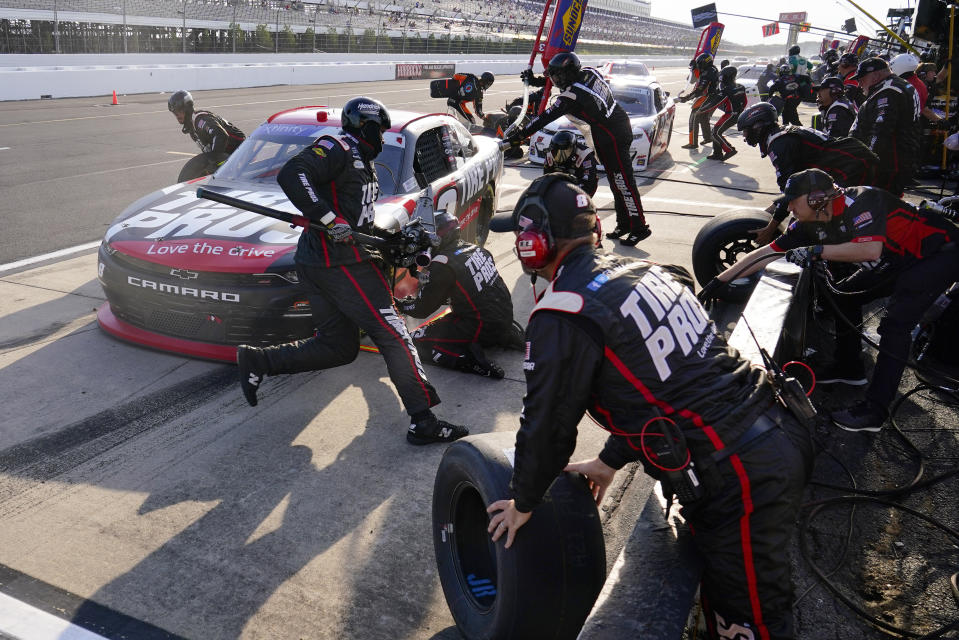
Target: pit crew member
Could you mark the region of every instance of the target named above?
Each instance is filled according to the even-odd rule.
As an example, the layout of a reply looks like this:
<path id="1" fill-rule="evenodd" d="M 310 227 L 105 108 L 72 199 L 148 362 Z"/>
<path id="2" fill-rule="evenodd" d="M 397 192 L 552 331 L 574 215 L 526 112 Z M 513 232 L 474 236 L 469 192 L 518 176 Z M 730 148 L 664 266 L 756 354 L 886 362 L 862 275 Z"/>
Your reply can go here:
<path id="1" fill-rule="evenodd" d="M 456 217 L 444 211 L 435 215 L 435 229 L 441 240 L 440 246 L 433 252 L 429 265 L 419 271 L 421 284 L 416 295 L 397 300 L 397 306 L 402 312 L 417 318 L 427 318 L 448 302 L 451 312 L 415 330 L 411 335 L 422 359 L 444 367 L 497 379 L 504 378 L 503 368 L 486 358 L 483 347 L 502 347 L 522 351 L 525 347 L 524 331 L 513 319 L 513 308 L 510 291 L 498 272 L 492 255 L 485 249 L 460 239 Z"/>
<path id="2" fill-rule="evenodd" d="M 189 91 L 180 90 L 173 93 L 168 100 L 168 110 L 174 114 L 178 123 L 182 125 L 182 132 L 189 135 L 198 146 L 208 165 L 211 173 L 245 140 L 245 134 L 237 127 L 225 119 L 207 110 L 196 110 L 194 100 Z"/>
<path id="3" fill-rule="evenodd" d="M 712 127 L 713 152 L 707 158 L 723 161 L 735 155 L 737 151 L 723 135 L 725 131 L 735 125 L 747 102 L 746 89 L 740 84 L 735 82 L 737 71 L 736 67 L 729 66 L 720 71 L 720 99 L 716 108 L 724 113 Z"/>
<path id="4" fill-rule="evenodd" d="M 314 371 L 352 363 L 359 351 L 359 331 L 365 331 L 384 357 L 391 378 L 412 421 L 406 439 L 414 445 L 453 441 L 468 434 L 468 429 L 437 419 L 429 408 L 440 401 L 427 378 L 405 323 L 394 308 L 391 288 L 369 249 L 354 243 L 353 230 L 371 233 L 379 188 L 373 161 L 383 147 L 382 133 L 390 127 L 390 115 L 382 103 L 364 96 L 350 99 L 342 109 L 342 131 L 335 135 L 324 135 L 287 162 L 276 179 L 292 203 L 313 221 L 324 225 L 326 232 L 310 228 L 302 233 L 294 256 L 299 280 L 306 288 L 316 330 L 314 337 L 264 348 L 241 345 L 236 353 L 242 391 L 251 405 L 256 405 L 258 388 L 265 375 Z"/>
<path id="5" fill-rule="evenodd" d="M 856 118 L 857 108 L 846 96 L 842 80 L 837 77 L 826 77 L 820 84 L 813 87 L 816 97 L 817 104 L 821 113 L 821 131 L 830 138 L 847 137 Z"/>
<path id="6" fill-rule="evenodd" d="M 640 461 L 649 475 L 664 481 L 664 492 L 679 494 L 682 510 L 706 564 L 701 587 L 711 636 L 726 639 L 734 629 L 750 638 L 793 638 L 788 546 L 813 454 L 807 429 L 776 404 L 768 377 L 729 348 L 685 283 L 692 283 L 687 272 L 679 281 L 672 270 L 644 261 L 605 253 L 596 248 L 596 215 L 593 203 L 579 187 L 546 175 L 531 184 L 504 225 L 517 233 L 516 245 L 525 270 L 549 280 L 549 285 L 535 307 L 527 329 L 526 392 L 516 444 L 510 496 L 488 505 L 490 534 L 510 547 L 551 483 L 563 469 L 584 473 L 599 504 L 616 471 L 631 461 Z M 592 460 L 568 464 L 576 443 L 577 427 L 586 412 L 610 434 L 602 451 Z M 682 477 L 688 472 L 696 474 L 699 489 Z"/>
<path id="7" fill-rule="evenodd" d="M 564 130 L 556 133 L 552 138 L 548 147 L 543 167 L 543 174 L 559 172 L 572 176 L 578 186 L 591 196 L 595 194 L 598 184 L 598 177 L 595 156 L 592 150 L 585 144 L 579 141 L 572 132 Z"/>
<path id="8" fill-rule="evenodd" d="M 869 187 L 839 188 L 828 174 L 818 169 L 807 169 L 789 177 L 784 191 L 795 219 L 785 233 L 768 245 L 750 252 L 705 287 L 713 296 L 728 280 L 755 272 L 777 257 L 770 254 L 786 251 L 786 259 L 806 267 L 820 260 L 859 263 L 860 269 L 835 285 L 839 289 L 853 292 L 857 295 L 835 296 L 841 313 L 854 326 L 862 323 L 861 303 L 889 295 L 878 330 L 880 337 L 875 369 L 863 400 L 831 414 L 834 424 L 848 431 L 879 432 L 888 414 L 888 407 L 895 398 L 912 342 L 911 332 L 930 305 L 959 278 L 959 251 L 956 246 L 959 227 L 934 211 L 925 208 L 921 210 L 881 189 Z M 834 374 L 841 374 L 848 384 L 865 384 L 860 334 L 840 319 L 837 326 Z M 742 270 L 739 265 L 757 263 Z"/>
<path id="9" fill-rule="evenodd" d="M 460 73 L 453 76 L 459 83 L 456 96 L 448 98 L 447 105 L 466 121 L 474 125 L 478 123 L 470 110 L 468 104 L 472 102 L 477 115 L 481 122 L 485 117 L 483 110 L 483 93 L 494 83 L 495 77 L 491 72 L 485 72 L 479 77 L 470 73 Z"/>
<path id="10" fill-rule="evenodd" d="M 745 109 L 738 119 L 738 127 L 748 145 L 759 147 L 762 156 L 768 156 L 775 168 L 779 187 L 783 189 L 789 176 L 803 169 L 816 167 L 826 171 L 842 186 L 876 185 L 876 168 L 880 159 L 860 142 L 849 137 L 833 140 L 823 133 L 810 128 L 781 126 L 778 122 L 775 106 L 761 101 Z M 758 244 L 767 244 L 776 236 L 779 224 L 788 216 L 787 200 L 779 197 L 774 204 L 771 219 L 767 226 L 757 233 Z"/>
<path id="11" fill-rule="evenodd" d="M 886 61 L 881 58 L 875 57 L 861 61 L 855 76 L 867 97 L 859 108 L 859 114 L 849 134 L 867 145 L 880 159 L 879 172 L 881 186 L 900 198 L 905 187 L 912 179 L 917 169 L 920 138 L 919 122 L 920 110 L 919 97 L 915 90 L 907 81 L 892 74 Z"/>
<path id="12" fill-rule="evenodd" d="M 688 149 L 695 149 L 699 147 L 698 134 L 702 132 L 703 144 L 709 144 L 711 140 L 709 117 L 721 98 L 718 89 L 719 73 L 715 66 L 713 57 L 708 53 L 700 53 L 694 61 L 695 66 L 699 71 L 699 77 L 690 94 L 679 95 L 676 99 L 680 102 L 694 101 L 689 118 L 689 142 L 681 148 Z"/>
<path id="13" fill-rule="evenodd" d="M 590 67 L 582 67 L 579 57 L 573 52 L 561 52 L 551 58 L 545 72 L 560 91 L 553 103 L 541 114 L 535 116 L 525 125 L 506 132 L 505 138 L 515 145 L 563 115 L 569 116 L 582 130 L 588 127 L 598 159 L 604 166 L 614 198 L 616 214 L 616 228 L 606 237 L 619 238 L 620 245 L 633 246 L 652 235 L 646 221 L 640 195 L 635 182 L 629 150 L 633 137 L 629 116 L 613 97 L 611 89 L 599 71 Z M 523 77 L 532 86 L 545 86 L 545 78 L 537 78 L 530 72 L 524 72 Z"/>

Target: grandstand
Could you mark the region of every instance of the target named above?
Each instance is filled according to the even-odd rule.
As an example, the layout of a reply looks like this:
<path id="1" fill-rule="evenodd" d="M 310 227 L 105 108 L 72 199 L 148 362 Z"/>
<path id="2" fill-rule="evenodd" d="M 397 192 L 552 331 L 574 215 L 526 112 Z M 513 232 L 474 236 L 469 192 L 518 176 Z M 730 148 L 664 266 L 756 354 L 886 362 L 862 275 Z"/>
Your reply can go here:
<path id="1" fill-rule="evenodd" d="M 275 0 L 0 0 L 0 53 L 177 52 L 353 51 L 418 52 L 432 43 L 434 52 L 453 51 L 464 53 L 511 53 L 529 50 L 529 41 L 536 31 L 543 8 L 542 0 L 482 0 L 472 3 L 467 13 L 459 0 L 331 0 L 309 1 Z M 688 53 L 698 42 L 699 32 L 684 24 L 587 7 L 578 46 L 605 53 L 612 46 L 620 46 L 620 53 Z"/>

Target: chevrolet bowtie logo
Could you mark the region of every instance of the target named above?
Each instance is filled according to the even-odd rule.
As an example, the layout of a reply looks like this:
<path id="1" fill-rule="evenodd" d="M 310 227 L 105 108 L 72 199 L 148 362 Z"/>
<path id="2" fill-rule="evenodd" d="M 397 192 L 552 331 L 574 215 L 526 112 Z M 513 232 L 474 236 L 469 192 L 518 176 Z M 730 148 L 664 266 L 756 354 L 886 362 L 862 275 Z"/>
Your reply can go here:
<path id="1" fill-rule="evenodd" d="M 199 274 L 196 272 L 183 269 L 171 269 L 170 275 L 176 277 L 186 280 L 193 279 L 197 279 Z"/>

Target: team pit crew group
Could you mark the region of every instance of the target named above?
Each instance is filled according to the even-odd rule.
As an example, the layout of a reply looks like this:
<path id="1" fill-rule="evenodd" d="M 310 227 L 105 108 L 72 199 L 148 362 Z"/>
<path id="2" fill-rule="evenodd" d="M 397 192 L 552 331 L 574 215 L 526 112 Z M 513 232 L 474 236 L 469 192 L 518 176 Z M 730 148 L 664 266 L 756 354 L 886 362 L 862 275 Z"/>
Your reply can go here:
<path id="1" fill-rule="evenodd" d="M 377 345 L 412 422 L 406 437 L 411 444 L 449 443 L 468 434 L 468 429 L 437 418 L 430 409 L 439 402 L 420 359 L 493 378 L 502 377 L 502 369 L 484 357 L 483 346 L 523 349 L 526 384 L 509 495 L 489 505 L 489 534 L 509 548 L 558 473 L 565 469 L 585 475 L 599 504 L 619 468 L 636 460 L 679 501 L 705 563 L 701 592 L 711 638 L 786 639 L 795 637 L 788 547 L 814 454 L 808 427 L 777 402 L 771 380 L 726 344 L 700 302 L 720 293 L 734 266 L 696 296 L 686 270 L 604 252 L 590 190 L 595 188 L 594 158 L 571 139 L 557 139 L 545 170 L 519 198 L 512 213 L 493 217 L 491 230 L 514 232 L 516 252 L 525 272 L 549 283 L 539 296 L 523 337 L 513 322 L 509 292 L 486 251 L 457 239 L 454 222 L 437 215 L 436 228 L 443 240 L 430 267 L 431 276 L 415 297 L 396 301 L 371 252 L 354 243 L 353 231 L 372 232 L 373 205 L 378 190 L 372 162 L 382 148 L 382 134 L 391 126 L 388 111 L 380 102 L 361 96 L 343 106 L 341 133 L 321 137 L 284 165 L 277 180 L 294 205 L 327 231 L 305 230 L 296 251 L 297 271 L 308 292 L 317 332 L 312 338 L 266 348 L 240 346 L 237 357 L 241 388 L 252 405 L 264 376 L 321 369 L 347 364 L 356 357 L 361 328 Z M 888 191 L 866 186 L 839 187 L 827 173 L 814 169 L 794 172 L 782 183 L 788 209 L 798 220 L 753 257 L 768 258 L 779 252 L 805 266 L 820 260 L 885 263 L 883 286 L 894 297 L 880 330 L 886 360 L 879 362 L 864 407 L 848 409 L 845 427 L 877 431 L 886 416 L 872 406 L 893 398 L 917 316 L 959 275 L 956 225 L 928 211 L 920 211 Z M 649 233 L 623 144 L 629 124 L 596 70 L 581 67 L 574 53 L 555 56 L 545 71 L 562 92 L 551 108 L 505 138 L 515 143 L 566 112 L 588 123 L 616 196 L 618 235 L 633 245 Z M 570 463 L 579 423 L 586 412 L 610 434 L 602 451 L 593 459 Z M 453 312 L 411 335 L 399 314 L 429 315 L 448 298 Z M 744 122 L 738 119 L 750 146 L 776 134 Z M 661 455 L 664 441 L 681 447 L 680 467 L 671 467 Z M 858 359 L 858 339 L 841 341 L 836 351 Z M 573 159 L 582 175 L 549 170 Z M 855 300 L 844 307 L 854 318 Z"/>

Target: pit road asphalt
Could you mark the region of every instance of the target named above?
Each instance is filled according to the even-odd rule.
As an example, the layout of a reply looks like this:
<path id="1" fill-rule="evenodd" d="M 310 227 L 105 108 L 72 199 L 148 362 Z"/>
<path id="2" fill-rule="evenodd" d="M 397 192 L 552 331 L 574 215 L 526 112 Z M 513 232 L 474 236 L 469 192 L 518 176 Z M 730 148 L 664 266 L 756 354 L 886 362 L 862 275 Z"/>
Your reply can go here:
<path id="1" fill-rule="evenodd" d="M 115 216 L 138 197 L 174 182 L 180 167 L 197 150 L 166 109 L 167 94 L 121 96 L 117 107 L 107 97 L 0 103 L 0 155 L 0 221 L 0 407 L 0 584 L 15 585 L 30 605 L 80 620 L 104 616 L 129 621 L 132 639 L 167 633 L 187 638 L 457 638 L 436 574 L 430 531 L 431 484 L 443 447 L 412 448 L 404 440 L 407 419 L 378 355 L 362 353 L 352 365 L 320 373 L 268 378 L 257 408 L 247 406 L 235 382 L 235 368 L 150 351 L 116 341 L 97 329 L 94 310 L 105 300 L 97 281 L 94 247 L 10 269 L 11 263 L 96 243 Z M 637 179 L 654 236 L 633 250 L 606 243 L 615 252 L 691 267 L 691 242 L 708 218 L 731 210 L 766 208 L 777 189 L 771 164 L 733 134 L 729 139 L 741 152 L 726 165 L 704 160 L 710 149 L 684 151 L 688 107 L 679 105 L 669 151 Z M 443 101 L 429 99 L 424 80 L 196 92 L 197 104 L 221 114 L 249 133 L 271 113 L 308 103 L 339 106 L 355 95 L 370 95 L 399 110 L 444 111 Z M 498 382 L 433 368 L 427 370 L 442 399 L 437 415 L 470 426 L 473 433 L 516 430 L 524 387 L 520 354 L 492 351 L 508 375 Z M 511 238 L 493 234 L 488 244 L 513 295 L 516 317 L 524 324 L 533 303 L 530 288 L 511 252 Z M 504 172 L 499 207 L 508 210 L 539 168 L 524 165 Z M 489 111 L 520 94 L 519 79 L 499 77 L 484 101 Z M 605 433 L 585 419 L 574 460 L 594 456 Z M 675 96 L 684 85 L 685 67 L 655 70 L 664 87 Z M 596 199 L 606 226 L 613 226 L 612 196 L 603 179 Z M 618 505 L 608 500 L 604 507 L 612 530 Z M 615 550 L 620 534 L 607 542 Z"/>

